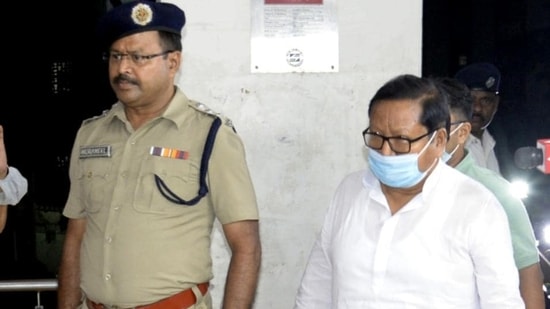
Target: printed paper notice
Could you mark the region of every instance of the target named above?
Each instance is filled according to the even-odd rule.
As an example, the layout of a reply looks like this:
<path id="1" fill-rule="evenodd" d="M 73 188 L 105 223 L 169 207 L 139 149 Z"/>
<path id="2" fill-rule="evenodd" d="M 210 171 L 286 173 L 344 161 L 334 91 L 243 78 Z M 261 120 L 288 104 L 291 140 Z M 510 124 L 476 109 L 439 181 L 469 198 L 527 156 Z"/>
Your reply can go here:
<path id="1" fill-rule="evenodd" d="M 252 0 L 251 61 L 251 72 L 256 73 L 314 72 L 338 72 L 338 35 L 334 0 Z"/>

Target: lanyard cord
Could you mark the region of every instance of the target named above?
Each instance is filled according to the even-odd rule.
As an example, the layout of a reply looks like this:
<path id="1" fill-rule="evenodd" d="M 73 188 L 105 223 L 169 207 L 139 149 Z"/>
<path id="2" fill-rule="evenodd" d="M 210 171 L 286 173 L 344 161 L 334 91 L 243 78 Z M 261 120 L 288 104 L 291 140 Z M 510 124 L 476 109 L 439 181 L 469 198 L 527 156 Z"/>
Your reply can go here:
<path id="1" fill-rule="evenodd" d="M 192 199 L 187 201 L 179 197 L 178 195 L 168 188 L 164 181 L 156 173 L 154 176 L 157 187 L 162 195 L 171 202 L 182 205 L 192 206 L 198 203 L 209 191 L 206 182 L 206 177 L 209 159 L 211 154 L 217 132 L 221 124 L 220 118 L 216 117 L 211 126 L 206 140 L 201 161 L 199 180 L 200 185 L 197 196 Z"/>

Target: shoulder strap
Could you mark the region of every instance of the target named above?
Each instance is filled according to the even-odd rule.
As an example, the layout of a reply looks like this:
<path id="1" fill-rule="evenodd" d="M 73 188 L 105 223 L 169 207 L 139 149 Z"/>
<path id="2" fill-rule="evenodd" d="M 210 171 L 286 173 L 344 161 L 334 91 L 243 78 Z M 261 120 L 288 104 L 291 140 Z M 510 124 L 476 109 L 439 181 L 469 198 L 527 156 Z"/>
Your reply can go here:
<path id="1" fill-rule="evenodd" d="M 200 185 L 198 195 L 194 198 L 188 201 L 181 198 L 167 187 L 163 180 L 156 174 L 154 176 L 157 187 L 162 195 L 169 200 L 177 204 L 192 206 L 196 204 L 209 192 L 206 181 L 206 176 L 208 168 L 208 164 L 217 133 L 221 123 L 220 117 L 216 117 L 211 126 L 204 146 L 200 169 L 199 182 Z"/>

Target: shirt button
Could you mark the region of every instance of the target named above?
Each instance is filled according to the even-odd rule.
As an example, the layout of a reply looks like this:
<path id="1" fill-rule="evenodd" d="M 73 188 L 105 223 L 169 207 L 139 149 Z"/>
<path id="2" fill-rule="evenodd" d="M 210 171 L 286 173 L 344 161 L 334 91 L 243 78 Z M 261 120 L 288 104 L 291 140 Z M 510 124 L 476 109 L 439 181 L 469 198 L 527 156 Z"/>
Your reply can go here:
<path id="1" fill-rule="evenodd" d="M 106 241 L 107 243 L 111 243 L 112 242 L 112 238 L 110 237 L 106 237 Z"/>
<path id="2" fill-rule="evenodd" d="M 105 280 L 108 281 L 111 279 L 111 274 L 106 274 L 105 276 Z"/>

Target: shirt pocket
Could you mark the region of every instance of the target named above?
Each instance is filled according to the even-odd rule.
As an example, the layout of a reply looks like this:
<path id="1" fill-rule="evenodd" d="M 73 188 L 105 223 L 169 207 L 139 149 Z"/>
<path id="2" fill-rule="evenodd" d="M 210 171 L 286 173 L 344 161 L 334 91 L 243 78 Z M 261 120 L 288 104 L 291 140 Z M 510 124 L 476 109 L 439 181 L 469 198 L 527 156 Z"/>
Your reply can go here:
<path id="1" fill-rule="evenodd" d="M 89 158 L 85 159 L 81 159 L 79 174 L 77 179 L 80 192 L 82 193 L 82 201 L 84 204 L 86 212 L 91 213 L 96 213 L 105 205 L 109 205 L 109 199 L 111 198 L 114 187 L 112 173 L 112 158 Z"/>
<path id="2" fill-rule="evenodd" d="M 134 207 L 136 211 L 150 213 L 168 213 L 172 212 L 179 213 L 189 206 L 175 203 L 169 200 L 162 194 L 155 181 L 155 175 L 161 179 L 169 190 L 183 200 L 188 201 L 194 198 L 198 195 L 199 186 L 200 166 L 196 161 L 188 159 L 178 159 L 155 156 L 149 156 L 141 162 L 141 170 L 136 188 Z"/>

